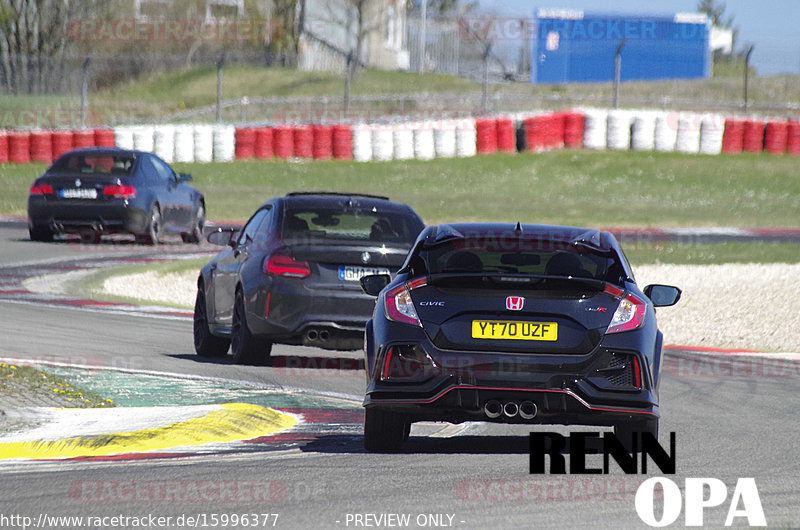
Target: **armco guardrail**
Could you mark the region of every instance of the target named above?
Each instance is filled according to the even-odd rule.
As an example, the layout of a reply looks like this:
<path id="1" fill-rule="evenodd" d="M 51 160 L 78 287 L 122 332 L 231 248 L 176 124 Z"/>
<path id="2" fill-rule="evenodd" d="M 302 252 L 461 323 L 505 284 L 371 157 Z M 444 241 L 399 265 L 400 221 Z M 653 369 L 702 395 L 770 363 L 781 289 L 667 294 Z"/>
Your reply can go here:
<path id="1" fill-rule="evenodd" d="M 499 152 L 540 151 L 564 148 L 663 151 L 710 154 L 750 152 L 778 155 L 800 155 L 800 122 L 793 120 L 769 120 L 752 116 L 734 117 L 713 113 L 678 112 L 587 108 L 560 112 L 544 112 L 468 118 L 369 123 L 309 124 L 284 124 L 272 127 L 236 127 L 230 124 L 156 125 L 118 126 L 114 128 L 63 130 L 0 130 L 0 163 L 50 162 L 70 149 L 93 146 L 113 146 L 155 152 L 167 162 L 224 162 L 240 159 L 296 159 L 376 161 L 460 157 Z"/>

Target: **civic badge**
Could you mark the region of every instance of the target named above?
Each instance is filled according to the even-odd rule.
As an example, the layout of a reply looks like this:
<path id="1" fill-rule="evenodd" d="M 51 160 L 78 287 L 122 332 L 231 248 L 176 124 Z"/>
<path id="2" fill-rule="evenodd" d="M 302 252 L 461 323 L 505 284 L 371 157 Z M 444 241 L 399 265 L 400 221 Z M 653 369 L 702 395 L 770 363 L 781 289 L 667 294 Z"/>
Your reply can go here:
<path id="1" fill-rule="evenodd" d="M 76 179 L 75 182 L 75 186 L 77 187 L 81 187 L 82 183 L 80 179 Z"/>
<path id="2" fill-rule="evenodd" d="M 523 309 L 524 303 L 524 297 L 518 296 L 510 296 L 506 298 L 506 309 L 511 310 L 519 311 Z"/>
<path id="3" fill-rule="evenodd" d="M 361 258 L 362 262 L 366 264 L 367 263 L 371 260 L 371 256 L 370 253 L 365 251 L 361 254 Z"/>

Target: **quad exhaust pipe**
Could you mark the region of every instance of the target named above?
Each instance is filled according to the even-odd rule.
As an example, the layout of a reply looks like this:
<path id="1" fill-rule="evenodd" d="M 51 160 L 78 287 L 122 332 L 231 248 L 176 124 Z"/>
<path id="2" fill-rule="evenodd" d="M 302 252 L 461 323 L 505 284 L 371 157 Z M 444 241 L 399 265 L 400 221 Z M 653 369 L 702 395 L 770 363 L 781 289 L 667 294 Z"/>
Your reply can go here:
<path id="1" fill-rule="evenodd" d="M 502 403 L 497 400 L 489 400 L 484 405 L 483 410 L 488 419 L 495 419 L 503 415 L 509 418 L 513 418 L 517 416 L 525 420 L 531 420 L 537 415 L 538 411 L 536 404 L 531 401 L 525 401 L 518 403 L 513 401 Z"/>
<path id="2" fill-rule="evenodd" d="M 324 329 L 320 330 L 315 329 L 311 328 L 306 333 L 306 338 L 308 342 L 327 342 L 330 337 L 330 332 Z"/>

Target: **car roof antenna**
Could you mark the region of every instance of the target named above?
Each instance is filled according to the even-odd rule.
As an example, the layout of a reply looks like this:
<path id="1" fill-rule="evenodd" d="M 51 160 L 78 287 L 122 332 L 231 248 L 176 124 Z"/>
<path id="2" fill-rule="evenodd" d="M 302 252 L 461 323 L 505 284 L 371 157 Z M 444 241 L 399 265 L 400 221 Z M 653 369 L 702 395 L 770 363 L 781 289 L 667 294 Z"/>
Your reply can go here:
<path id="1" fill-rule="evenodd" d="M 518 221 L 516 225 L 514 230 L 517 235 L 521 234 L 523 230 L 522 229 L 521 223 Z"/>

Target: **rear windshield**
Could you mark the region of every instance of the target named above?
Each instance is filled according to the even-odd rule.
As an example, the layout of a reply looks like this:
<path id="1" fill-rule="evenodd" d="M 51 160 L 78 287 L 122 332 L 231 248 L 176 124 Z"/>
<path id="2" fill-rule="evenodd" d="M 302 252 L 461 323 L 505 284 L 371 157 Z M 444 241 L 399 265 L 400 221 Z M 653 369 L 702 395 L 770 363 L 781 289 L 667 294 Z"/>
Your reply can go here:
<path id="1" fill-rule="evenodd" d="M 131 175 L 135 161 L 135 157 L 128 155 L 111 155 L 99 154 L 95 155 L 75 154 L 58 158 L 49 171 L 88 174 L 108 174 Z"/>
<path id="2" fill-rule="evenodd" d="M 285 239 L 301 239 L 399 243 L 412 244 L 422 227 L 415 219 L 397 212 L 382 212 L 373 210 L 328 208 L 290 208 L 285 212 L 282 225 L 282 232 Z"/>
<path id="3" fill-rule="evenodd" d="M 568 276 L 589 278 L 616 283 L 620 283 L 623 270 L 612 252 L 602 252 L 580 246 L 558 242 L 506 239 L 499 243 L 497 239 L 457 239 L 422 249 L 417 259 L 412 262 L 416 274 L 462 273 L 511 274 L 566 277 Z"/>

